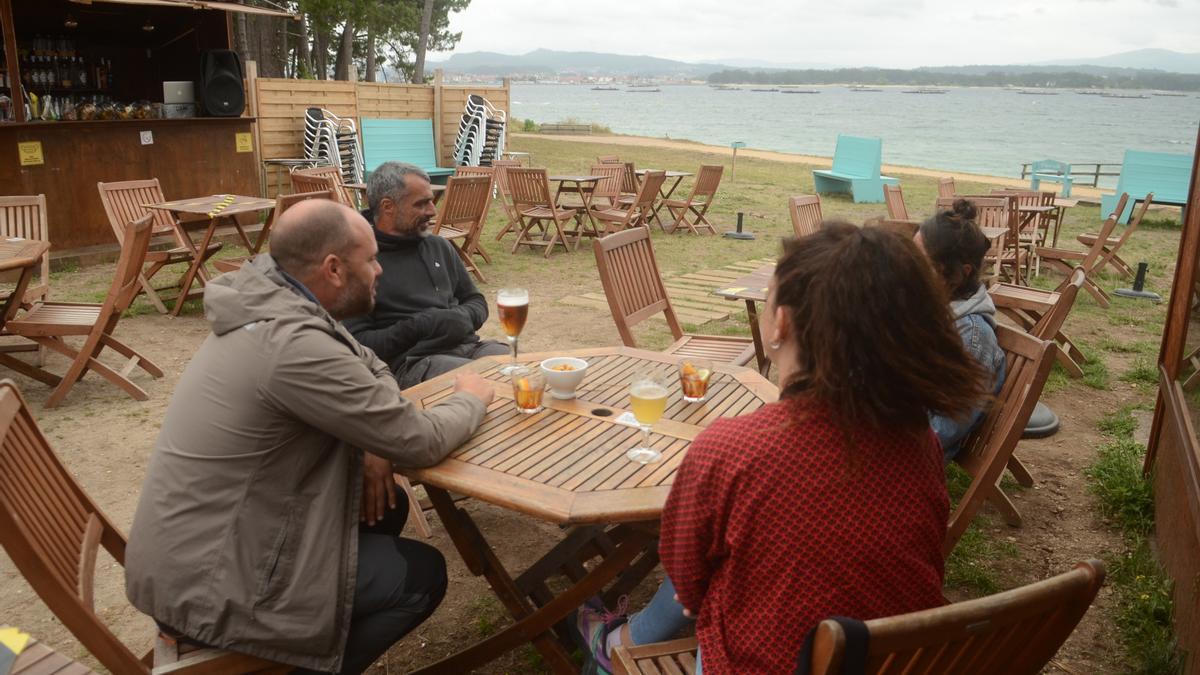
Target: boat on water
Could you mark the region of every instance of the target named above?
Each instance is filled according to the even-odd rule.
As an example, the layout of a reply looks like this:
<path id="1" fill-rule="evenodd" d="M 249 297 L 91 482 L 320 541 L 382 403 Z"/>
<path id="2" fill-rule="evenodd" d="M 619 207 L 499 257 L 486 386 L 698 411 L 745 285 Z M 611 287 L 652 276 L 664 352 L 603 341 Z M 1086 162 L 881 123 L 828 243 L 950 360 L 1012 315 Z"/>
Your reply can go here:
<path id="1" fill-rule="evenodd" d="M 910 94 L 945 94 L 949 92 L 949 89 L 926 88 L 918 88 L 920 89 L 905 90 L 901 93 Z"/>
<path id="2" fill-rule="evenodd" d="M 780 90 L 780 93 L 787 94 L 817 94 L 822 93 L 818 90 L 812 89 L 794 89 L 786 88 Z"/>
<path id="3" fill-rule="evenodd" d="M 656 88 L 633 88 L 624 90 L 629 93 L 657 93 L 662 92 L 660 88 L 654 87 Z"/>
<path id="4" fill-rule="evenodd" d="M 1058 92 L 1045 91 L 1029 90 L 1020 90 L 1016 93 L 1023 95 L 1048 96 L 1054 96 L 1058 95 Z"/>
<path id="5" fill-rule="evenodd" d="M 1151 96 L 1164 97 L 1187 97 L 1187 94 L 1175 92 L 1152 92 Z"/>
<path id="6" fill-rule="evenodd" d="M 861 86 L 852 86 L 848 89 L 853 92 L 879 92 L 884 91 L 880 88 Z"/>
<path id="7" fill-rule="evenodd" d="M 776 92 L 781 91 L 777 88 L 753 88 L 749 91 L 756 92 Z"/>
<path id="8" fill-rule="evenodd" d="M 1081 95 L 1085 95 L 1102 96 L 1106 93 L 1099 91 L 1078 91 L 1077 89 L 1076 93 Z"/>
<path id="9" fill-rule="evenodd" d="M 620 91 L 617 87 L 596 86 L 591 88 L 591 90 L 596 91 Z"/>
<path id="10" fill-rule="evenodd" d="M 1138 94 L 1126 94 L 1106 93 L 1102 93 L 1101 96 L 1107 98 L 1130 99 L 1149 99 L 1149 96 Z"/>

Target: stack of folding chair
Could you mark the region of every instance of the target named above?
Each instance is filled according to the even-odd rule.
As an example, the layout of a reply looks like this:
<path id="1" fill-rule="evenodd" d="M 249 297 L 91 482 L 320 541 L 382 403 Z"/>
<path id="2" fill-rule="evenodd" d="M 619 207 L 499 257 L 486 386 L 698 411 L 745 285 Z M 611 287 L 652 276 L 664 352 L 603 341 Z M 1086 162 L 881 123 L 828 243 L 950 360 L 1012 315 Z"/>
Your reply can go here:
<path id="1" fill-rule="evenodd" d="M 354 120 L 341 118 L 326 110 L 314 107 L 306 109 L 305 118 L 304 141 L 305 158 L 315 160 L 338 168 L 342 174 L 344 183 L 361 183 L 364 179 L 364 165 L 358 132 Z"/>
<path id="2" fill-rule="evenodd" d="M 504 111 L 496 109 L 483 97 L 472 94 L 468 98 L 460 124 L 460 128 L 454 151 L 454 159 L 456 166 L 491 166 L 493 161 L 501 157 L 504 150 L 506 115 Z"/>

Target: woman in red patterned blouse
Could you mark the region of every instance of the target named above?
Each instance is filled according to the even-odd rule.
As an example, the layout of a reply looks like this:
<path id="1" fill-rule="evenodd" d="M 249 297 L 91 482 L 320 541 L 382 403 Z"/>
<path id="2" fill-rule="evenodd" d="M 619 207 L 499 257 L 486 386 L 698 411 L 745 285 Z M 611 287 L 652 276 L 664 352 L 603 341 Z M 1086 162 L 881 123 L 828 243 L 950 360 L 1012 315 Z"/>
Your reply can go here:
<path id="1" fill-rule="evenodd" d="M 679 469 L 662 516 L 660 556 L 684 613 L 696 616 L 703 671 L 709 675 L 792 673 L 805 635 L 830 614 L 865 620 L 937 606 L 942 603 L 943 560 L 941 550 L 949 509 L 940 446 L 928 423 L 928 410 L 952 417 L 966 415 L 986 394 L 982 369 L 964 350 L 950 316 L 944 288 L 912 241 L 881 230 L 828 222 L 818 233 L 784 244 L 759 327 L 781 382 L 781 400 L 742 417 L 717 420 L 695 439 Z M 628 628 L 611 625 L 612 643 L 631 642 Z M 644 614 L 665 603 L 661 590 Z"/>

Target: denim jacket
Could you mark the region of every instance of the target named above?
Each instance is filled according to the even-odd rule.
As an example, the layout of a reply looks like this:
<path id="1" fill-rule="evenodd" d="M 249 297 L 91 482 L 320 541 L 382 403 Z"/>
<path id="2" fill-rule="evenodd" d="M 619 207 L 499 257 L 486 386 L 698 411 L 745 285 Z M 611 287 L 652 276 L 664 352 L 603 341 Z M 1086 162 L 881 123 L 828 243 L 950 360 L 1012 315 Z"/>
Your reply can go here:
<path id="1" fill-rule="evenodd" d="M 982 283 L 975 293 L 968 299 L 951 301 L 951 310 L 966 351 L 980 362 L 994 379 L 992 393 L 998 393 L 1003 385 L 1006 372 L 1006 359 L 1003 350 L 999 347 L 995 329 L 995 306 Z M 965 419 L 955 419 L 930 413 L 930 423 L 943 448 L 945 464 L 949 464 L 959 452 L 962 440 L 982 421 L 987 408 L 981 407 L 971 411 Z"/>

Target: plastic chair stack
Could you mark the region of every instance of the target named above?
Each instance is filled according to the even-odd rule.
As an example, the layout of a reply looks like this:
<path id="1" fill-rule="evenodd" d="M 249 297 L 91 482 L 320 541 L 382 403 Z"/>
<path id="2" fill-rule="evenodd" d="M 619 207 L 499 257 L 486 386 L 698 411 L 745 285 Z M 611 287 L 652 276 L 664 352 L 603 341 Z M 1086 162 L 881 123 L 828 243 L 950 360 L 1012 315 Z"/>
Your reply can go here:
<path id="1" fill-rule="evenodd" d="M 361 183 L 364 179 L 364 164 L 358 131 L 353 120 L 341 118 L 326 110 L 319 108 L 308 108 L 305 113 L 304 140 L 305 158 L 338 168 L 342 175 L 344 183 Z"/>
<path id="2" fill-rule="evenodd" d="M 493 161 L 500 158 L 504 152 L 506 117 L 505 112 L 497 109 L 481 96 L 472 94 L 468 98 L 460 123 L 460 127 L 454 150 L 455 166 L 491 166 Z"/>

